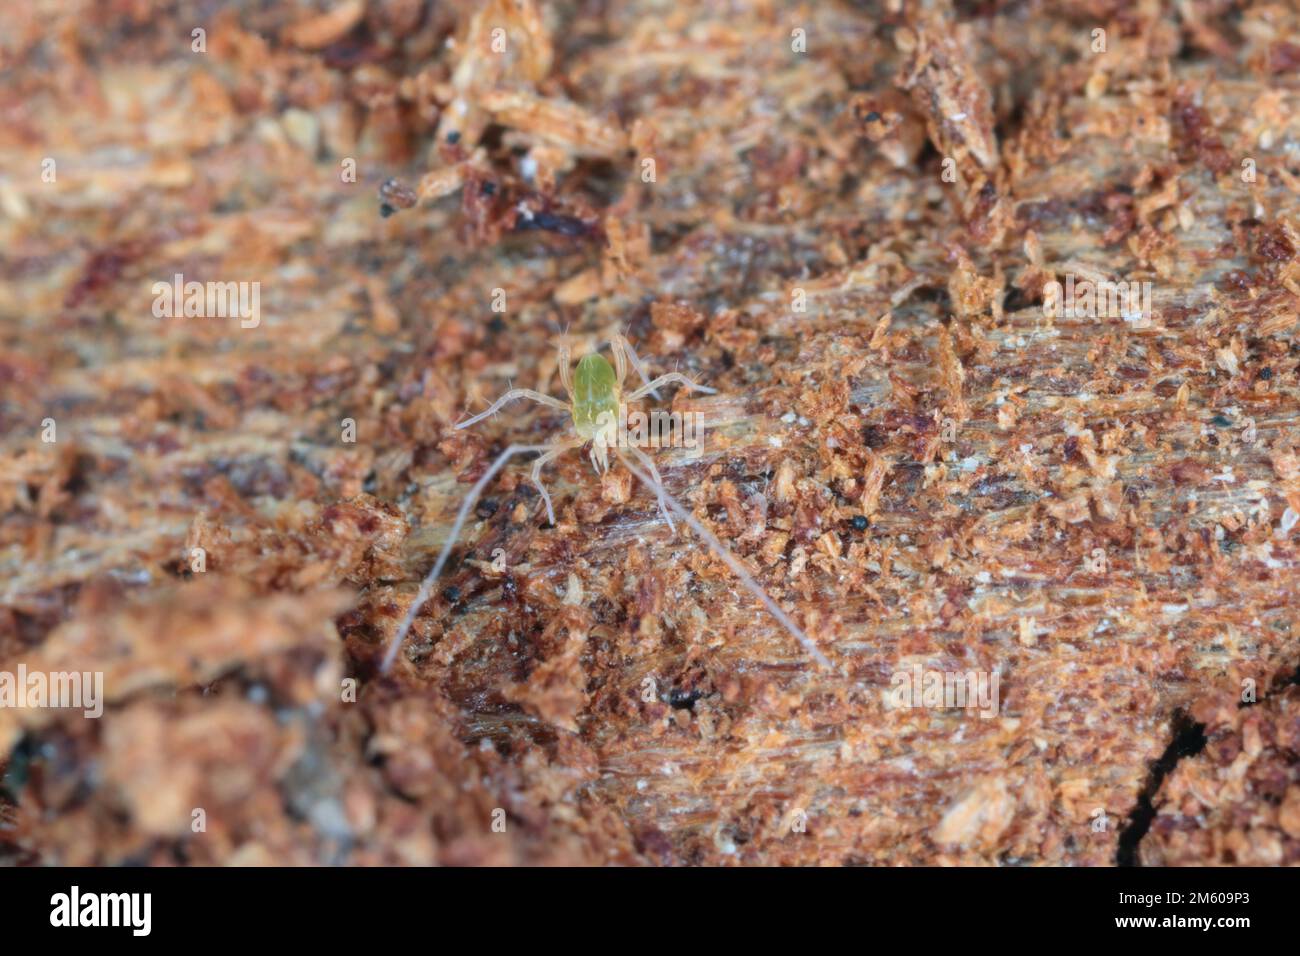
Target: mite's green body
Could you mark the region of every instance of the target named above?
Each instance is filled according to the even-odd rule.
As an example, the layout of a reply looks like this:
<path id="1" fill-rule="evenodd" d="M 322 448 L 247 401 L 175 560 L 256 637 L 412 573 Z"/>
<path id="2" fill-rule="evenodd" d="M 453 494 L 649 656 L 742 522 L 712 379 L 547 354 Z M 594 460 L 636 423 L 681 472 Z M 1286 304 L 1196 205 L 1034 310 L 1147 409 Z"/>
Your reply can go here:
<path id="1" fill-rule="evenodd" d="M 592 440 L 603 430 L 612 430 L 618 418 L 619 393 L 617 377 L 614 369 L 604 357 L 596 353 L 591 353 L 579 360 L 574 373 L 572 415 L 576 431 L 583 440 Z"/>

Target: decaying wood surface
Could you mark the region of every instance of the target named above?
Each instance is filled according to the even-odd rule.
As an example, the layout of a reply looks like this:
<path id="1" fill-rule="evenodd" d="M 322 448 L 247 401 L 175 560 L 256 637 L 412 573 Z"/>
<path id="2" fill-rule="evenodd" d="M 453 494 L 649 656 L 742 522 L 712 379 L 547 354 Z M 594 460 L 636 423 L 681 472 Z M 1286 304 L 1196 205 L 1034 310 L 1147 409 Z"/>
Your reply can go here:
<path id="1" fill-rule="evenodd" d="M 1300 776 L 1294 696 L 1300 459 L 1297 447 L 1300 13 L 1266 1 L 770 4 L 299 2 L 201 16 L 199 4 L 9 4 L 0 19 L 0 388 L 2 429 L 0 669 L 103 671 L 107 712 L 97 721 L 60 711 L 0 709 L 0 847 L 6 859 L 58 863 L 1294 863 L 1300 860 Z M 558 521 L 549 526 L 521 458 L 489 490 L 391 676 L 375 669 L 469 485 L 509 442 L 542 443 L 569 426 L 558 412 L 521 403 L 465 432 L 450 427 L 511 385 L 558 392 L 556 344 L 592 349 L 623 328 L 655 372 L 679 368 L 720 394 L 664 400 L 707 416 L 704 450 L 655 453 L 668 487 L 736 553 L 836 664 L 820 670 L 689 532 L 668 533 L 649 494 L 618 467 L 601 479 L 577 451 L 547 469 Z M 154 317 L 152 284 L 194 280 L 260 282 L 262 320 Z M 1150 282 L 1151 316 L 1045 317 L 1044 284 L 1069 278 Z M 998 712 L 890 705 L 894 676 L 914 670 L 998 675 Z"/>

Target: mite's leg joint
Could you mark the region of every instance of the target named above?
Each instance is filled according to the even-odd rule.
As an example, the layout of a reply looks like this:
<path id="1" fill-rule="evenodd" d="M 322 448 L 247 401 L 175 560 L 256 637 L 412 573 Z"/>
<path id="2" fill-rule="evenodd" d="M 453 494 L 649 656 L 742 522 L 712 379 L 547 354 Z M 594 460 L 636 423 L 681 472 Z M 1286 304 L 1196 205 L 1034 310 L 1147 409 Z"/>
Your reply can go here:
<path id="1" fill-rule="evenodd" d="M 658 387 L 673 383 L 678 383 L 691 390 L 709 394 L 715 394 L 716 390 L 696 383 L 681 373 L 671 372 L 657 378 L 637 389 L 627 396 L 626 401 L 630 402 L 635 401 L 654 391 Z"/>

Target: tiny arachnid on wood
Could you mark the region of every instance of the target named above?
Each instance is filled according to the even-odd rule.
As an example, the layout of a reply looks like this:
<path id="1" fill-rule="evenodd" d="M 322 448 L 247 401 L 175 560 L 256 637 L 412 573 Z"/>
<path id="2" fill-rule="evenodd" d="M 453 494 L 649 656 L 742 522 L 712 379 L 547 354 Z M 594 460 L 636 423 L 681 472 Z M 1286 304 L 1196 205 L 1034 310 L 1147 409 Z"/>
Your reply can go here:
<path id="1" fill-rule="evenodd" d="M 550 524 L 556 524 L 551 498 L 540 480 L 541 468 L 564 451 L 591 444 L 590 459 L 598 474 L 609 469 L 608 453 L 611 448 L 626 469 L 656 495 L 660 511 L 672 532 L 677 531 L 671 516 L 675 514 L 703 539 L 709 547 L 820 666 L 831 667 L 830 662 L 806 633 L 778 606 L 726 546 L 667 491 L 652 459 L 638 446 L 621 440 L 617 429 L 625 403 L 656 394 L 659 387 L 676 383 L 698 392 L 716 392 L 675 371 L 650 380 L 630 344 L 617 332 L 609 341 L 614 365 L 596 351 L 582 357 L 572 371 L 570 349 L 562 344 L 558 351 L 559 375 L 570 400 L 566 402 L 532 389 L 511 389 L 483 412 L 455 425 L 456 429 L 466 428 L 490 416 L 512 400 L 524 398 L 569 412 L 574 433 L 557 438 L 547 445 L 511 445 L 503 451 L 470 490 L 461 505 L 447 539 L 384 654 L 380 668 L 381 673 L 389 671 L 417 615 L 429 597 L 470 512 L 489 483 L 514 455 L 526 452 L 542 452 L 533 464 L 530 479 L 542 495 Z M 629 364 L 637 371 L 644 384 L 624 397 L 623 385 Z M 623 452 L 629 450 L 644 472 Z"/>

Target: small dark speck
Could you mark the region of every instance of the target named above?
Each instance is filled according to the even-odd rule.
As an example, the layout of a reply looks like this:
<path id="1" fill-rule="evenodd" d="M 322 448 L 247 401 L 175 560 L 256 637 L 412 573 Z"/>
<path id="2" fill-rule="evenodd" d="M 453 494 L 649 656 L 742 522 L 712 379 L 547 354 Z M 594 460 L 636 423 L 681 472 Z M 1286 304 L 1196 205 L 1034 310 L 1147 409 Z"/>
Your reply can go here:
<path id="1" fill-rule="evenodd" d="M 669 695 L 669 703 L 672 708 L 677 709 L 692 709 L 695 702 L 705 695 L 699 691 L 688 691 L 677 689 L 673 689 Z"/>
<path id="2" fill-rule="evenodd" d="M 495 194 L 497 188 L 495 182 L 485 181 L 480 185 L 480 190 L 483 195 L 491 196 Z"/>
<path id="3" fill-rule="evenodd" d="M 1224 428 L 1232 427 L 1232 422 L 1223 415 L 1217 415 L 1211 420 L 1216 427 Z"/>
<path id="4" fill-rule="evenodd" d="M 503 318 L 499 315 L 495 315 L 488 323 L 488 327 L 491 332 L 498 335 L 504 332 L 507 327 Z"/>
<path id="5" fill-rule="evenodd" d="M 475 512 L 480 519 L 486 519 L 491 517 L 497 512 L 499 505 L 495 500 L 489 499 L 485 499 L 477 505 Z"/>
<path id="6" fill-rule="evenodd" d="M 869 525 L 868 519 L 862 515 L 855 515 L 851 520 L 852 527 L 857 531 L 861 532 L 866 531 Z"/>
<path id="7" fill-rule="evenodd" d="M 1265 381 L 1271 380 L 1273 373 L 1271 367 L 1263 367 L 1258 374 L 1258 378 Z"/>
<path id="8" fill-rule="evenodd" d="M 868 122 L 878 122 L 881 118 L 879 112 L 875 111 L 871 111 L 866 115 L 865 120 Z"/>
<path id="9" fill-rule="evenodd" d="M 527 218 L 521 218 L 516 221 L 515 230 L 519 232 L 535 230 L 544 230 L 571 237 L 584 236 L 590 234 L 590 227 L 582 220 L 573 216 L 539 211 Z"/>
<path id="10" fill-rule="evenodd" d="M 461 135 L 459 131 L 452 130 L 447 133 L 446 142 L 453 145 L 459 142 Z"/>
<path id="11" fill-rule="evenodd" d="M 384 218 L 388 218 L 396 212 L 396 209 L 392 206 L 386 203 L 383 203 L 380 208 L 380 215 Z"/>
<path id="12" fill-rule="evenodd" d="M 460 600 L 461 594 L 460 589 L 454 585 L 446 588 L 442 593 L 444 598 L 451 603 L 455 603 Z"/>

